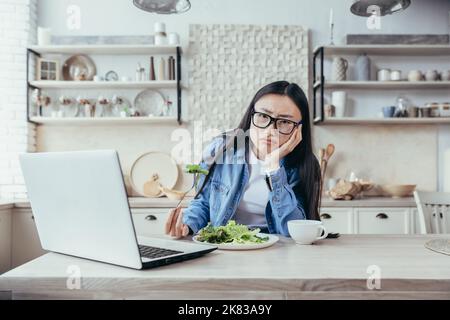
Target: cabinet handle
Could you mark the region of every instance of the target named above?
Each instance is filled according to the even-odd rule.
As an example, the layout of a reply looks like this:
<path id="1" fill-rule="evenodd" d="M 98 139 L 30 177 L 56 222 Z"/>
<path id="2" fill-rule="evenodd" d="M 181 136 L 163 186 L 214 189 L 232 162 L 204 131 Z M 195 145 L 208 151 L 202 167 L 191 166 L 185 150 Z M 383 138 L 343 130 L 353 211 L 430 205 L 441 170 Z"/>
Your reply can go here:
<path id="1" fill-rule="evenodd" d="M 149 215 L 148 215 L 145 217 L 145 221 L 146 220 L 150 221 L 157 220 L 157 217 L 155 215 L 151 214 Z"/>
<path id="2" fill-rule="evenodd" d="M 388 217 L 388 215 L 384 213 L 380 213 L 376 215 L 376 218 L 383 219 L 387 219 Z"/>
<path id="3" fill-rule="evenodd" d="M 324 213 L 320 215 L 320 218 L 323 219 L 331 219 L 332 217 L 331 215 L 327 213 Z"/>
<path id="4" fill-rule="evenodd" d="M 32 221 L 33 220 L 35 219 L 33 214 L 31 217 Z"/>
<path id="5" fill-rule="evenodd" d="M 443 213 L 441 212 L 440 211 L 439 215 L 442 220 L 443 218 Z"/>

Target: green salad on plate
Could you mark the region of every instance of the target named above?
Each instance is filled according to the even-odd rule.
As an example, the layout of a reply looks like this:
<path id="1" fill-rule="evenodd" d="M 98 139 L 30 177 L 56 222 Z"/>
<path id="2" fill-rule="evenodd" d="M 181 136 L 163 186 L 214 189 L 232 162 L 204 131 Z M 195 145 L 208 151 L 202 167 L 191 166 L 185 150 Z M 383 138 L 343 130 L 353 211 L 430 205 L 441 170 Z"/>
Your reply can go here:
<path id="1" fill-rule="evenodd" d="M 200 230 L 196 238 L 197 241 L 206 242 L 216 244 L 227 244 L 225 243 L 240 244 L 263 243 L 269 240 L 269 236 L 262 236 L 258 235 L 261 230 L 257 228 L 251 231 L 246 225 L 238 224 L 233 220 L 230 220 L 225 226 L 221 226 L 215 227 L 210 224 Z"/>

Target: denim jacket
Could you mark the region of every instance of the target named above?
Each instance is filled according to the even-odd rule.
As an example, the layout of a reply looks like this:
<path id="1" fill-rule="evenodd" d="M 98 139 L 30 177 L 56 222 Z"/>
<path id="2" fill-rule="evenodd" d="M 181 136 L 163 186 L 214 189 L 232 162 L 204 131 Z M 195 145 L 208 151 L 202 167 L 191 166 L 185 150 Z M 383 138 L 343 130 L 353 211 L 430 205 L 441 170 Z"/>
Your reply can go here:
<path id="1" fill-rule="evenodd" d="M 237 148 L 232 152 L 225 152 L 224 160 L 216 164 L 204 188 L 190 203 L 188 207 L 183 210 L 183 223 L 188 225 L 195 234 L 210 222 L 214 226 L 224 225 L 233 218 L 249 178 L 248 156 L 244 148 Z M 271 184 L 269 191 L 269 200 L 266 206 L 265 213 L 268 228 L 268 232 L 289 236 L 287 222 L 294 219 L 306 219 L 303 200 L 300 195 L 295 193 L 293 189 L 299 182 L 298 168 L 291 168 L 285 167 L 284 158 L 280 160 L 280 168 L 269 173 Z M 205 150 L 202 159 L 211 158 L 223 147 L 224 140 L 216 137 Z M 209 169 L 207 161 L 202 160 L 200 164 L 202 168 Z M 205 176 L 200 177 L 198 187 L 203 184 Z"/>

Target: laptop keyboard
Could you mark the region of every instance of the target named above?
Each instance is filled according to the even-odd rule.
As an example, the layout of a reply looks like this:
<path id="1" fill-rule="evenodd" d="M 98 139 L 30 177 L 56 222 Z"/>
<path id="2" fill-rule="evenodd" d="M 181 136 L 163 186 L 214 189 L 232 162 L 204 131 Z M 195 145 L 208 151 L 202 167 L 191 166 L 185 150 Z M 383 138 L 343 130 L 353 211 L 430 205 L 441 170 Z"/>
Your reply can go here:
<path id="1" fill-rule="evenodd" d="M 172 250 L 155 247 L 139 245 L 139 249 L 140 253 L 141 256 L 146 258 L 153 259 L 168 256 L 170 255 L 183 253 L 184 252 Z"/>

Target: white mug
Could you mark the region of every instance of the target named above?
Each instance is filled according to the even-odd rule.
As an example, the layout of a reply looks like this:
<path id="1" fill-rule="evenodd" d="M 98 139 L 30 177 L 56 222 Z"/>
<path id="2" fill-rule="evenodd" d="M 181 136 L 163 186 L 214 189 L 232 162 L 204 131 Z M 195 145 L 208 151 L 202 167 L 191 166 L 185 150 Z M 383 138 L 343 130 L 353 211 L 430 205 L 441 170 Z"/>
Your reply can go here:
<path id="1" fill-rule="evenodd" d="M 323 225 L 321 221 L 315 220 L 290 220 L 287 224 L 289 233 L 292 239 L 296 241 L 296 243 L 304 245 L 307 244 L 311 244 L 317 240 L 324 239 L 327 237 L 328 233 Z M 320 234 L 323 232 L 323 235 Z"/>
<path id="2" fill-rule="evenodd" d="M 331 104 L 335 106 L 335 116 L 338 117 L 344 117 L 345 113 L 347 97 L 347 93 L 344 91 L 336 91 L 332 92 L 332 100 Z"/>
<path id="3" fill-rule="evenodd" d="M 180 43 L 180 39 L 178 34 L 176 33 L 169 33 L 168 37 L 168 41 L 169 45 L 179 45 Z"/>
<path id="4" fill-rule="evenodd" d="M 380 69 L 377 73 L 377 80 L 380 81 L 389 81 L 391 77 L 391 70 L 389 69 Z"/>
<path id="5" fill-rule="evenodd" d="M 398 81 L 401 80 L 401 71 L 399 70 L 392 70 L 390 74 L 390 80 L 394 81 Z"/>

